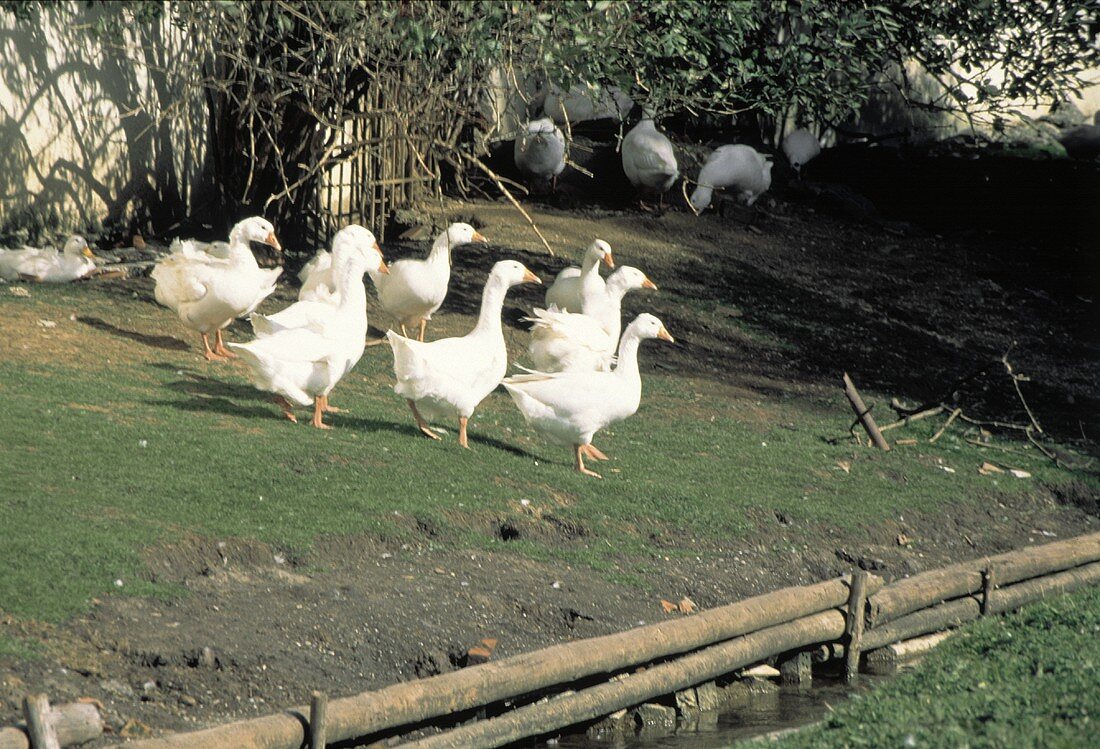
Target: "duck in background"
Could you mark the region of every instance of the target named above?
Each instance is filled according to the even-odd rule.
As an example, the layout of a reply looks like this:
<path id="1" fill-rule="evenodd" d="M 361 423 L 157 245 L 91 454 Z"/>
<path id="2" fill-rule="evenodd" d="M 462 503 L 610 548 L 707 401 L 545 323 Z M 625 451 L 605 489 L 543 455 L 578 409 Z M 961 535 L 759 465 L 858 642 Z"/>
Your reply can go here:
<path id="1" fill-rule="evenodd" d="M 733 189 L 750 207 L 765 192 L 770 188 L 772 164 L 765 156 L 749 146 L 741 144 L 720 146 L 709 155 L 699 174 L 698 185 L 691 195 L 690 204 L 697 215 L 709 206 L 715 189 Z"/>
<path id="2" fill-rule="evenodd" d="M 47 283 L 68 283 L 87 276 L 95 270 L 95 256 L 85 239 L 77 234 L 68 239 L 60 252 L 51 249 L 27 248 L 16 250 L 0 249 L 0 278 L 10 281 L 25 280 Z"/>
<path id="3" fill-rule="evenodd" d="M 201 333 L 205 358 L 210 361 L 236 357 L 225 345 L 221 331 L 235 318 L 249 315 L 273 290 L 283 268 L 265 269 L 260 268 L 249 246 L 250 241 L 266 244 L 281 252 L 281 247 L 269 222 L 261 217 L 251 217 L 236 224 L 230 232 L 226 258 L 218 257 L 205 251 L 193 240 L 177 240 L 172 243 L 170 255 L 156 264 L 151 274 L 155 282 L 155 297 L 158 303 L 175 311 L 186 326 Z M 211 348 L 208 336 L 211 332 L 217 334 L 215 347 Z"/>
<path id="4" fill-rule="evenodd" d="M 783 140 L 782 149 L 792 168 L 801 179 L 801 169 L 810 161 L 820 154 L 822 149 L 820 141 L 812 132 L 805 128 L 799 128 L 788 134 Z"/>
<path id="5" fill-rule="evenodd" d="M 656 194 L 658 198 L 658 209 L 663 208 L 664 193 L 674 184 L 679 175 L 678 165 L 671 142 L 665 135 L 658 131 L 652 117 L 646 116 L 624 137 L 621 146 L 622 166 L 627 177 L 637 190 L 644 195 Z"/>
<path id="6" fill-rule="evenodd" d="M 517 168 L 532 182 L 542 184 L 550 183 L 550 190 L 555 190 L 557 178 L 565 168 L 565 138 L 562 132 L 548 116 L 528 122 L 520 136 L 516 139 L 514 147 L 514 158 Z"/>

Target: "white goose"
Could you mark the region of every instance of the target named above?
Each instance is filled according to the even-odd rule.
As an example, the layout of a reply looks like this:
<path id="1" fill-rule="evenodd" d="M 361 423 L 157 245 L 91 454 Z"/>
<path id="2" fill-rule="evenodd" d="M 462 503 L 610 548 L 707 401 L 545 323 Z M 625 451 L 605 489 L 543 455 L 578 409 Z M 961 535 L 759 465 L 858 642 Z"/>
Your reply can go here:
<path id="1" fill-rule="evenodd" d="M 585 372 L 535 373 L 516 375 L 503 380 L 503 385 L 529 424 L 546 439 L 573 446 L 576 470 L 586 475 L 600 478 L 599 474 L 584 467 L 583 456 L 604 461 L 607 457 L 591 444 L 593 435 L 602 428 L 633 415 L 640 404 L 641 384 L 637 355 L 640 341 L 656 337 L 673 343 L 672 338 L 659 319 L 644 312 L 628 325 L 619 345 L 618 362 L 613 372 Z"/>
<path id="2" fill-rule="evenodd" d="M 48 283 L 64 283 L 73 281 L 86 276 L 95 270 L 94 254 L 83 237 L 74 235 L 67 240 L 61 252 L 50 249 L 26 248 L 19 250 L 0 250 L 0 278 L 10 281 L 22 279 Z"/>
<path id="3" fill-rule="evenodd" d="M 585 305 L 586 312 L 582 314 L 563 312 L 554 308 L 549 310 L 535 309 L 533 318 L 526 319 L 533 323 L 529 351 L 536 370 L 543 372 L 610 370 L 614 360 L 614 353 L 621 331 L 621 304 L 626 292 L 644 288 L 657 290 L 657 286 L 640 270 L 631 266 L 623 266 L 608 277 L 606 284 L 606 301 L 592 309 L 592 305 Z"/>
<path id="4" fill-rule="evenodd" d="M 556 180 L 565 168 L 565 139 L 562 132 L 548 116 L 541 119 L 530 121 L 515 142 L 514 149 L 514 158 L 517 168 L 531 180 L 543 183 L 551 182 L 551 189 L 556 189 Z"/>
<path id="5" fill-rule="evenodd" d="M 692 194 L 690 202 L 697 214 L 709 206 L 715 189 L 733 188 L 749 207 L 754 204 L 758 197 L 770 188 L 772 163 L 750 146 L 739 144 L 720 146 L 710 154 L 700 172 L 697 187 Z"/>
<path id="6" fill-rule="evenodd" d="M 663 206 L 663 194 L 670 188 L 679 176 L 678 165 L 671 142 L 666 136 L 658 131 L 653 120 L 647 116 L 639 122 L 623 139 L 621 146 L 621 155 L 624 172 L 629 180 L 640 192 L 658 194 L 659 206 Z"/>
<path id="7" fill-rule="evenodd" d="M 385 273 L 386 268 L 373 233 L 360 226 L 352 224 L 337 233 L 333 241 L 333 268 L 339 301 L 336 305 L 317 302 L 298 302 L 281 313 L 267 317 L 253 315 L 253 325 L 257 336 L 253 341 L 242 344 L 230 343 L 228 347 L 238 352 L 251 371 L 253 382 L 258 389 L 274 393 L 288 420 L 297 423 L 291 401 L 302 406 L 314 405 L 312 426 L 322 429 L 331 428 L 322 421 L 323 413 L 334 410 L 328 405 L 328 396 L 337 383 L 357 364 L 364 350 L 367 328 L 366 297 L 363 275 L 369 270 Z"/>
<path id="8" fill-rule="evenodd" d="M 454 223 L 436 238 L 426 259 L 407 259 L 394 262 L 389 266 L 390 274 L 381 279 L 378 288 L 381 305 L 389 313 L 398 319 L 403 335 L 407 336 L 409 328 L 419 325 L 418 340 L 423 341 L 427 323 L 442 304 L 448 291 L 451 263 L 451 252 L 455 247 L 475 242 L 488 243 L 487 239 L 467 223 Z"/>
<path id="9" fill-rule="evenodd" d="M 231 231 L 227 258 L 219 258 L 204 251 L 189 240 L 173 242 L 173 253 L 157 264 L 151 274 L 156 283 L 155 296 L 159 303 L 176 311 L 183 323 L 202 334 L 205 358 L 209 361 L 235 356 L 225 347 L 221 331 L 235 318 L 250 314 L 274 289 L 282 268 L 260 269 L 248 244 L 253 241 L 267 244 L 281 251 L 271 223 L 260 217 L 253 217 L 237 223 Z M 216 332 L 216 345 L 212 350 L 207 336 Z"/>
<path id="10" fill-rule="evenodd" d="M 801 177 L 801 169 L 810 161 L 821 153 L 821 144 L 817 137 L 805 127 L 795 130 L 786 136 L 782 144 L 782 149 L 794 171 Z"/>
<path id="11" fill-rule="evenodd" d="M 391 331 L 386 332 L 394 353 L 394 369 L 397 380 L 394 391 L 406 399 L 421 432 L 427 437 L 438 440 L 439 436 L 430 429 L 428 421 L 457 417 L 459 426 L 459 445 L 468 448 L 467 421 L 479 403 L 495 389 L 506 373 L 508 359 L 501 321 L 502 306 L 508 289 L 524 282 L 541 283 L 538 277 L 517 261 L 500 261 L 493 266 L 484 289 L 479 317 L 475 327 L 468 335 L 427 342 L 415 341 Z"/>
<path id="12" fill-rule="evenodd" d="M 601 261 L 610 268 L 615 268 L 612 249 L 608 243 L 597 238 L 586 251 L 580 269 L 574 266 L 568 267 L 559 272 L 553 284 L 546 290 L 545 301 L 547 307 L 556 307 L 561 310 L 581 313 L 584 294 L 596 295 L 605 293 L 605 282 L 599 274 L 598 266 Z"/>

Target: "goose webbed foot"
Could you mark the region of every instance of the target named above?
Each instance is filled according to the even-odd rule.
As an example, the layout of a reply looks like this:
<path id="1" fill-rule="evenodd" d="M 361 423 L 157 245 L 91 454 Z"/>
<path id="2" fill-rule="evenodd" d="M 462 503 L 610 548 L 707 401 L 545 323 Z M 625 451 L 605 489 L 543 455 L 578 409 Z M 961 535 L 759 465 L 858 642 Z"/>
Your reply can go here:
<path id="1" fill-rule="evenodd" d="M 428 438 L 438 441 L 442 439 L 439 435 L 433 432 L 416 407 L 415 402 L 410 399 L 406 400 L 415 418 L 418 429 Z"/>
<path id="2" fill-rule="evenodd" d="M 576 470 L 585 475 L 602 479 L 601 475 L 585 467 L 583 460 L 583 456 L 586 452 L 586 446 L 578 444 L 574 446 L 575 466 Z"/>

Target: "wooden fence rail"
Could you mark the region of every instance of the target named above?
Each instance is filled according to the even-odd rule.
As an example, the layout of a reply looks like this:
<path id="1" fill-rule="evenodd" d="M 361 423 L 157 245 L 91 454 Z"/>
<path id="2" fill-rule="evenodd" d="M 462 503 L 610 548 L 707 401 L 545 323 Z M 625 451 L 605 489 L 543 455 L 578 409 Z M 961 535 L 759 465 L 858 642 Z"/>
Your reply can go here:
<path id="1" fill-rule="evenodd" d="M 1099 533 L 953 565 L 884 586 L 880 578 L 860 572 L 861 585 L 854 585 L 849 577 L 772 592 L 680 619 L 665 621 L 610 635 L 563 644 L 433 677 L 329 701 L 316 694 L 313 706 L 201 730 L 130 743 L 132 749 L 212 749 L 230 746 L 252 749 L 299 749 L 313 738 L 333 743 L 373 736 L 511 700 L 526 705 L 406 745 L 420 749 L 494 747 L 580 723 L 723 676 L 753 663 L 818 653 L 847 654 L 848 672 L 854 677 L 863 653 L 992 613 L 1004 612 L 1053 594 L 1100 583 L 1100 537 Z M 0 749 L 30 746 L 22 728 L 0 729 Z M 562 692 L 596 676 L 605 681 L 538 702 L 532 701 L 550 691 Z M 90 737 L 68 738 L 58 729 L 62 747 Z"/>

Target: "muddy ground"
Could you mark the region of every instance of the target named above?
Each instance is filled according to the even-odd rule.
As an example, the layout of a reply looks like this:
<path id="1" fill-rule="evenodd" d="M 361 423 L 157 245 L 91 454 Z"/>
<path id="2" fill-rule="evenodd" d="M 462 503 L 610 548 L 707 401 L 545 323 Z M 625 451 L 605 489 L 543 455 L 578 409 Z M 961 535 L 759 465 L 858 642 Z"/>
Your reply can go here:
<path id="1" fill-rule="evenodd" d="M 890 579 L 962 559 L 1100 529 L 1095 497 L 1083 482 L 1078 489 L 1036 489 L 1013 500 L 961 505 L 946 516 L 923 517 L 901 510 L 891 522 L 844 533 L 761 508 L 749 537 L 715 548 L 665 528 L 653 533 L 645 573 L 635 572 L 637 558 L 619 560 L 640 582 L 630 586 L 609 582 L 609 575 L 509 554 L 457 549 L 440 542 L 438 529 L 422 526 L 414 543 L 375 537 L 327 538 L 300 559 L 257 543 L 228 538 L 185 538 L 147 551 L 149 576 L 183 586 L 189 594 L 170 600 L 105 596 L 85 615 L 59 626 L 0 619 L 0 632 L 42 642 L 40 660 L 0 660 L 0 725 L 18 720 L 20 699 L 30 691 L 46 691 L 55 704 L 86 697 L 102 701 L 112 733 L 133 736 L 200 727 L 304 704 L 314 688 L 339 696 L 463 667 L 467 649 L 486 637 L 498 640 L 496 659 L 565 640 L 603 634 L 666 617 L 659 600 L 689 598 L 704 608 L 780 587 L 824 579 L 863 565 Z M 1033 405 L 1063 442 L 1095 455 L 1100 361 L 1095 297 L 1082 292 L 1080 245 L 1044 248 L 1042 238 L 978 232 L 948 232 L 891 221 L 839 218 L 818 195 L 780 190 L 756 212 L 736 208 L 700 219 L 676 210 L 657 217 L 618 207 L 536 211 L 538 223 L 557 248 L 574 252 L 598 233 L 615 247 L 621 261 L 641 266 L 660 284 L 693 304 L 662 295 L 645 300 L 683 344 L 653 357 L 655 367 L 721 383 L 750 410 L 782 398 L 832 404 L 838 371 L 848 368 L 865 387 L 916 401 L 940 396 L 953 380 L 1017 343 L 1019 367 L 1033 376 Z M 478 222 L 495 245 L 461 264 L 445 312 L 468 313 L 475 309 L 480 271 L 506 246 L 545 278 L 566 262 L 542 256 L 523 219 L 502 203 L 449 204 L 449 210 Z M 486 530 L 506 540 L 528 537 L 560 544 L 600 544 L 602 539 L 550 519 Z M 970 403 L 992 415 L 1019 416 L 1011 399 L 988 392 Z M 130 281 L 119 288 L 148 291 L 146 281 Z M 708 257 L 684 248 L 701 243 L 711 249 Z M 920 544 L 898 546 L 899 533 Z"/>

